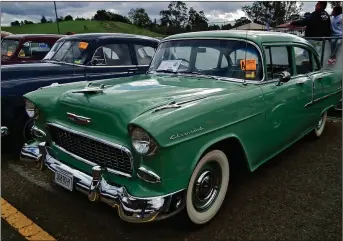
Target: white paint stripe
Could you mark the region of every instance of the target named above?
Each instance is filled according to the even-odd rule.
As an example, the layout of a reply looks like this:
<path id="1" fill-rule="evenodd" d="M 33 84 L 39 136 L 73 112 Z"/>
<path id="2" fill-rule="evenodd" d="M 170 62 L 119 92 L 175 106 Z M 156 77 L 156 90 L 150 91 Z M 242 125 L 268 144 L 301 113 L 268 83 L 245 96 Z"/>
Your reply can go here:
<path id="1" fill-rule="evenodd" d="M 37 180 L 33 174 L 29 172 L 29 169 L 23 167 L 18 165 L 11 164 L 9 163 L 8 165 L 11 170 L 12 170 L 30 182 L 46 190 L 51 192 L 55 192 L 55 190 L 51 187 L 50 183 L 44 182 L 40 180 Z"/>

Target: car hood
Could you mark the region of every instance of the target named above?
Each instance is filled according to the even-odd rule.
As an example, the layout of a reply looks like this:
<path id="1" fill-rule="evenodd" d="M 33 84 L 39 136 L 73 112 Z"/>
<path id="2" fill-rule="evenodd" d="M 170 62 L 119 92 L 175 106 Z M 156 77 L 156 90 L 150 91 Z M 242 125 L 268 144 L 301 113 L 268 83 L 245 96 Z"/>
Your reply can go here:
<path id="1" fill-rule="evenodd" d="M 58 75 L 64 72 L 68 71 L 73 68 L 73 66 L 60 64 L 56 63 L 38 62 L 33 63 L 10 64 L 1 67 L 1 81 L 7 81 L 15 79 L 30 78 L 34 78 L 42 76 L 57 75 Z"/>
<path id="2" fill-rule="evenodd" d="M 98 93 L 80 93 L 79 91 L 84 89 L 86 83 L 80 88 L 73 88 L 63 93 L 57 98 L 53 108 L 49 109 L 47 116 L 49 116 L 51 121 L 70 126 L 95 133 L 101 133 L 101 136 L 108 135 L 109 138 L 114 137 L 119 141 L 123 143 L 127 143 L 128 131 L 127 126 L 131 120 L 148 111 L 158 115 L 158 108 L 163 107 L 167 107 L 164 111 L 168 111 L 172 112 L 174 108 L 168 108 L 168 104 L 179 104 L 183 106 L 195 104 L 201 100 L 212 95 L 217 95 L 221 92 L 236 92 L 243 89 L 241 84 L 224 82 L 210 79 L 191 77 L 182 77 L 166 76 L 162 77 L 152 76 L 148 76 L 141 80 L 112 85 L 105 85 L 102 91 Z M 90 118 L 90 124 L 84 125 L 68 118 L 67 113 L 79 116 Z M 94 87 L 99 87 L 95 84 Z"/>

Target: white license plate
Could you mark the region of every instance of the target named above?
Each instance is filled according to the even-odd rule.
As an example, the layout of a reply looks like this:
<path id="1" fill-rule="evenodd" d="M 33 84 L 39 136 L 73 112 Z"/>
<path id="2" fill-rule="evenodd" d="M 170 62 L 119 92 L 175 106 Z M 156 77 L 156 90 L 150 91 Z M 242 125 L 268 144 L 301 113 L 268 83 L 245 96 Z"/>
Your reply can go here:
<path id="1" fill-rule="evenodd" d="M 55 182 L 61 186 L 71 191 L 73 190 L 73 176 L 69 174 L 64 172 L 56 171 L 55 174 Z"/>

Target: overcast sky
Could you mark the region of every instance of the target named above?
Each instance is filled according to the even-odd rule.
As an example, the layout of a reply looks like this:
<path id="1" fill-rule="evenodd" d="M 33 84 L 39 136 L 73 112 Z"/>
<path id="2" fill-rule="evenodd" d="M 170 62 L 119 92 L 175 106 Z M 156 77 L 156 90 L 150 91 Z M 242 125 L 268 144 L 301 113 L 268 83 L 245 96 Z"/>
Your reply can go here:
<path id="1" fill-rule="evenodd" d="M 169 2 L 125 2 L 56 2 L 57 8 L 58 16 L 72 15 L 74 18 L 77 17 L 91 18 L 97 10 L 103 9 L 127 16 L 127 15 L 131 8 L 141 7 L 145 9 L 152 20 L 160 18 L 159 13 L 162 10 L 167 8 Z M 43 15 L 48 19 L 55 19 L 54 5 L 53 2 L 1 2 L 1 26 L 9 26 L 12 21 L 16 20 L 20 21 L 27 20 L 35 22 L 39 22 Z M 251 4 L 253 2 L 241 2 L 185 2 L 189 8 L 192 7 L 199 11 L 203 10 L 206 16 L 211 23 L 215 22 L 232 21 L 246 15 L 240 10 L 243 5 Z M 315 2 L 304 2 L 303 12 L 312 12 L 314 9 Z M 331 8 L 329 7 L 326 11 L 331 12 Z"/>

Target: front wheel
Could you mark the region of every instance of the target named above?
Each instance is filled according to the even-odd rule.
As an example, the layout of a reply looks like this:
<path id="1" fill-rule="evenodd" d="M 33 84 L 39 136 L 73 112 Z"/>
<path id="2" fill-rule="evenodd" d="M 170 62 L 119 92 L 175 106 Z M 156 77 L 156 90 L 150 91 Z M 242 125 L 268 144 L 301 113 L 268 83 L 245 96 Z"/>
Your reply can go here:
<path id="1" fill-rule="evenodd" d="M 229 161 L 224 153 L 219 150 L 212 150 L 205 155 L 199 162 L 194 170 L 189 183 L 186 198 L 186 210 L 189 218 L 192 223 L 200 225 L 207 223 L 214 217 L 220 208 L 226 195 L 228 187 L 230 175 Z"/>
<path id="2" fill-rule="evenodd" d="M 314 133 L 315 137 L 320 137 L 322 134 L 324 130 L 326 124 L 327 116 L 327 111 L 325 111 L 321 116 L 314 130 Z"/>

